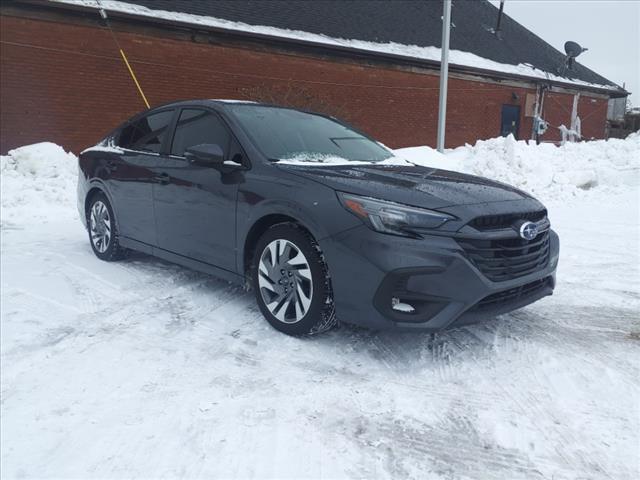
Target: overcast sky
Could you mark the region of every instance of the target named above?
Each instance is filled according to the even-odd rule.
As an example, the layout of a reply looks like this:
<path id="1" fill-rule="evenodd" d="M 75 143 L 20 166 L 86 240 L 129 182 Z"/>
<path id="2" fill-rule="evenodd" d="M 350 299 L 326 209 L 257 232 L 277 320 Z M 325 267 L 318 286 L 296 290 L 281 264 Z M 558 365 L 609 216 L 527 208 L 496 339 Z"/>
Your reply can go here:
<path id="1" fill-rule="evenodd" d="M 640 0 L 505 0 L 504 12 L 562 52 L 564 52 L 564 41 L 572 40 L 589 49 L 578 58 L 579 62 L 619 85 L 626 83 L 626 89 L 632 92 L 631 100 L 634 105 L 640 105 Z M 499 0 L 491 0 L 494 5 L 499 6 Z"/>

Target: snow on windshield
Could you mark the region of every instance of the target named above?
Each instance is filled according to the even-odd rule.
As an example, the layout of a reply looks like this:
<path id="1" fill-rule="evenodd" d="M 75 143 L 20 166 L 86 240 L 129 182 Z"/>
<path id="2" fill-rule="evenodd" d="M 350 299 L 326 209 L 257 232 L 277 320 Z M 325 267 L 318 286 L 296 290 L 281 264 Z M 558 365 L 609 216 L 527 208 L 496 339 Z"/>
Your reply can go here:
<path id="1" fill-rule="evenodd" d="M 380 161 L 373 161 L 351 160 L 339 156 L 314 152 L 298 152 L 291 155 L 286 158 L 278 159 L 278 164 L 297 165 L 335 166 L 344 165 L 414 165 L 403 158 L 396 156 Z"/>

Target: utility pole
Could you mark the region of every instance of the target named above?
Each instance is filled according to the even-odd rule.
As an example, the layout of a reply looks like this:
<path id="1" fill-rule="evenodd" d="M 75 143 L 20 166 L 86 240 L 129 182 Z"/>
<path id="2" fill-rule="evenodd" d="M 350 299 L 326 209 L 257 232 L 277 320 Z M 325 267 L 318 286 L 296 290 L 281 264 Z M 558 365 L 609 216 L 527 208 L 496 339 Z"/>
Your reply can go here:
<path id="1" fill-rule="evenodd" d="M 440 85 L 439 96 L 439 112 L 438 121 L 437 144 L 437 150 L 442 153 L 444 151 L 445 141 L 446 117 L 448 74 L 449 41 L 450 35 L 451 13 L 451 0 L 443 0 L 443 17 L 442 40 L 441 46 L 442 50 L 441 59 Z"/>

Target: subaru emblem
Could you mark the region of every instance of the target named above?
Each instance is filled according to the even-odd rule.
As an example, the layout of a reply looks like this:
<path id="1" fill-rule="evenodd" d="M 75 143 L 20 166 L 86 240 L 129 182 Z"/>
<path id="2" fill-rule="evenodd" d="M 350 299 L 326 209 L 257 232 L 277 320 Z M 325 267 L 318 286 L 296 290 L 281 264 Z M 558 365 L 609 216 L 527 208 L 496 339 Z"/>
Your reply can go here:
<path id="1" fill-rule="evenodd" d="M 519 231 L 520 236 L 524 239 L 529 241 L 534 239 L 538 234 L 538 224 L 528 221 L 527 221 L 520 226 Z"/>

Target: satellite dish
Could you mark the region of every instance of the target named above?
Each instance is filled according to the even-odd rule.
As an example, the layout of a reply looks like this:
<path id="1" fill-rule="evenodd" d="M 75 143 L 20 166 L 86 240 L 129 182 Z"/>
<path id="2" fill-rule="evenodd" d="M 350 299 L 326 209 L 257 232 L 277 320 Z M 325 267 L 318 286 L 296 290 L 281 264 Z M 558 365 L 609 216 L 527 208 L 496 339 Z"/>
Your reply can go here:
<path id="1" fill-rule="evenodd" d="M 567 67 L 570 71 L 573 67 L 575 58 L 588 49 L 580 46 L 577 42 L 571 41 L 567 41 L 564 45 L 565 50 L 567 58 L 565 64 L 565 70 Z"/>
<path id="2" fill-rule="evenodd" d="M 568 41 L 564 43 L 564 47 L 566 54 L 569 58 L 575 58 L 588 49 L 580 46 L 577 42 L 572 41 Z"/>

